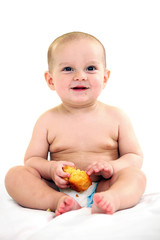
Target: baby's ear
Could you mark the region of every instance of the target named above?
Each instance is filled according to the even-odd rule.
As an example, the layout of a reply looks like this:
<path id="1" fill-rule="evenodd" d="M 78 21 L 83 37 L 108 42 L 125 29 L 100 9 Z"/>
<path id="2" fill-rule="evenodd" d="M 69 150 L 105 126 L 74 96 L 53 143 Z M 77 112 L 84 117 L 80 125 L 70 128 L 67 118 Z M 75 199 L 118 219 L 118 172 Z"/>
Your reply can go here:
<path id="1" fill-rule="evenodd" d="M 51 74 L 50 74 L 47 70 L 44 74 L 45 79 L 47 83 L 47 84 L 51 90 L 55 90 L 53 79 Z"/>
<path id="2" fill-rule="evenodd" d="M 104 82 L 103 87 L 104 89 L 110 76 L 110 71 L 106 69 L 104 75 Z"/>

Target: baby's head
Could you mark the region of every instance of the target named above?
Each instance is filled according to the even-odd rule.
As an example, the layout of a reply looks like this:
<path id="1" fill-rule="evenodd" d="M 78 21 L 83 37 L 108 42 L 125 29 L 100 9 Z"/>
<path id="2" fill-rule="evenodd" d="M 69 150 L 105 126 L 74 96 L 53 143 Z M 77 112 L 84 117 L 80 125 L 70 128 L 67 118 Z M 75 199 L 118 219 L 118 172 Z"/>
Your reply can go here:
<path id="1" fill-rule="evenodd" d="M 83 106 L 94 104 L 97 99 L 103 88 L 105 87 L 109 77 L 110 71 L 106 69 L 105 50 L 101 42 L 93 36 L 89 34 L 81 32 L 72 32 L 63 35 L 54 40 L 50 46 L 48 52 L 48 65 L 49 69 L 45 73 L 45 78 L 50 89 L 52 90 L 56 90 L 63 103 L 70 105 Z"/>
<path id="2" fill-rule="evenodd" d="M 102 43 L 95 37 L 94 36 L 87 33 L 81 32 L 69 32 L 71 33 L 67 33 L 63 35 L 62 35 L 54 40 L 49 47 L 48 52 L 48 64 L 49 72 L 51 72 L 54 65 L 55 57 L 55 52 L 56 48 L 63 44 L 77 40 L 81 40 L 85 39 L 90 41 L 96 44 L 101 48 L 102 52 L 102 59 L 104 66 L 105 69 L 106 67 L 106 56 L 105 49 Z"/>

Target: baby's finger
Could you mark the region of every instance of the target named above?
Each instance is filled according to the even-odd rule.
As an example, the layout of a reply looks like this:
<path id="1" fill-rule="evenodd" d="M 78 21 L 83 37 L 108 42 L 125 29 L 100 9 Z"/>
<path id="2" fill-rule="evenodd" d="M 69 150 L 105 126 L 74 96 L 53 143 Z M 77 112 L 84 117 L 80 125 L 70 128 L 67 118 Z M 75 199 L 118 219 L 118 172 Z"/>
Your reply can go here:
<path id="1" fill-rule="evenodd" d="M 59 170 L 58 175 L 59 177 L 64 178 L 69 178 L 70 174 L 63 171 L 64 170 Z"/>
<path id="2" fill-rule="evenodd" d="M 64 172 L 63 169 L 63 164 L 61 165 L 59 165 L 56 171 L 56 175 L 62 178 L 69 177 L 68 173 Z"/>
<path id="3" fill-rule="evenodd" d="M 87 172 L 89 176 L 90 175 L 93 174 L 97 175 L 101 175 L 101 170 L 102 172 L 104 168 L 103 165 L 98 164 L 91 167 L 93 168 Z"/>
<path id="4" fill-rule="evenodd" d="M 100 164 L 94 164 L 96 165 L 92 166 L 93 171 L 96 173 L 102 170 L 103 168 L 104 167 Z"/>
<path id="5" fill-rule="evenodd" d="M 57 175 L 63 178 L 69 177 L 71 175 L 68 173 L 64 172 L 63 168 L 66 166 L 68 166 L 75 167 L 74 163 L 68 162 L 63 161 L 62 166 L 61 164 L 57 170 Z"/>
<path id="6" fill-rule="evenodd" d="M 57 176 L 56 181 L 56 185 L 61 188 L 61 187 L 65 188 L 64 187 L 69 185 L 69 182 L 66 180 L 62 178 Z"/>
<path id="7" fill-rule="evenodd" d="M 93 169 L 93 165 L 94 167 L 95 163 L 90 163 L 92 164 L 88 165 L 87 169 L 86 167 L 86 172 L 91 171 L 89 170 Z"/>
<path id="8" fill-rule="evenodd" d="M 93 172 L 94 174 L 94 170 L 92 169 L 88 169 L 90 170 L 86 170 L 86 173 L 90 176 Z"/>
<path id="9" fill-rule="evenodd" d="M 62 189 L 70 188 L 70 184 L 62 184 L 58 187 Z"/>
<path id="10" fill-rule="evenodd" d="M 58 184 L 57 186 L 61 189 L 65 189 L 70 187 L 70 185 L 68 184 Z"/>
<path id="11" fill-rule="evenodd" d="M 63 161 L 63 167 L 66 166 L 75 167 L 75 164 L 72 162 Z"/>

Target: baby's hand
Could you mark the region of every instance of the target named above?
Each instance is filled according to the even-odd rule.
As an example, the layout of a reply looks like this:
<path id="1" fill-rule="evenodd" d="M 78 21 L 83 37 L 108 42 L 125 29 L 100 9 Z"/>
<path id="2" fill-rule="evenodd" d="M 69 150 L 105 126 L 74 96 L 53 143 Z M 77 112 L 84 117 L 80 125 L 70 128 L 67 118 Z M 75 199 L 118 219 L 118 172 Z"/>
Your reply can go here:
<path id="1" fill-rule="evenodd" d="M 68 166 L 75 167 L 74 163 L 70 162 L 62 161 L 54 161 L 52 162 L 51 160 L 50 174 L 52 179 L 56 185 L 60 188 L 69 188 L 70 186 L 69 182 L 66 180 L 63 179 L 65 178 L 67 178 L 71 175 L 69 174 L 64 172 L 63 169 L 64 166 Z"/>
<path id="2" fill-rule="evenodd" d="M 98 175 L 99 175 L 106 179 L 110 178 L 111 176 L 112 178 L 113 173 L 113 169 L 112 165 L 108 162 L 104 161 L 96 161 L 98 162 L 94 162 L 87 167 L 86 171 L 89 176 L 93 175 L 91 174 Z"/>

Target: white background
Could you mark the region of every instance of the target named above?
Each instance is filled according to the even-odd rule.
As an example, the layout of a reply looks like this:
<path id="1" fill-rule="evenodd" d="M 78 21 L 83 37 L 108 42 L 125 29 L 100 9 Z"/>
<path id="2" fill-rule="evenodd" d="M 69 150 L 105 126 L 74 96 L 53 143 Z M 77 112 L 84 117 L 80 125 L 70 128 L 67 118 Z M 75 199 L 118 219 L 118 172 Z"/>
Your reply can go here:
<path id="1" fill-rule="evenodd" d="M 160 9 L 158 0 L 113 0 L 107 1 L 99 0 L 80 0 L 78 1 L 72 0 L 6 0 L 0 2 L 0 117 L 0 172 L 2 181 L 7 170 L 12 166 L 19 164 L 23 164 L 23 157 L 31 136 L 33 127 L 39 115 L 61 102 L 55 92 L 51 91 L 47 86 L 44 79 L 44 71 L 47 70 L 47 53 L 48 47 L 55 38 L 64 33 L 71 31 L 83 31 L 95 35 L 104 45 L 106 49 L 108 68 L 112 71 L 108 84 L 99 99 L 104 102 L 122 108 L 130 117 L 144 152 L 144 163 L 143 168 L 148 178 L 147 191 L 159 191 L 160 187 L 156 183 L 160 180 L 159 167 L 160 156 L 159 151 L 160 142 L 159 138 L 160 130 L 160 116 L 159 111 L 160 96 L 159 92 L 160 72 Z"/>

